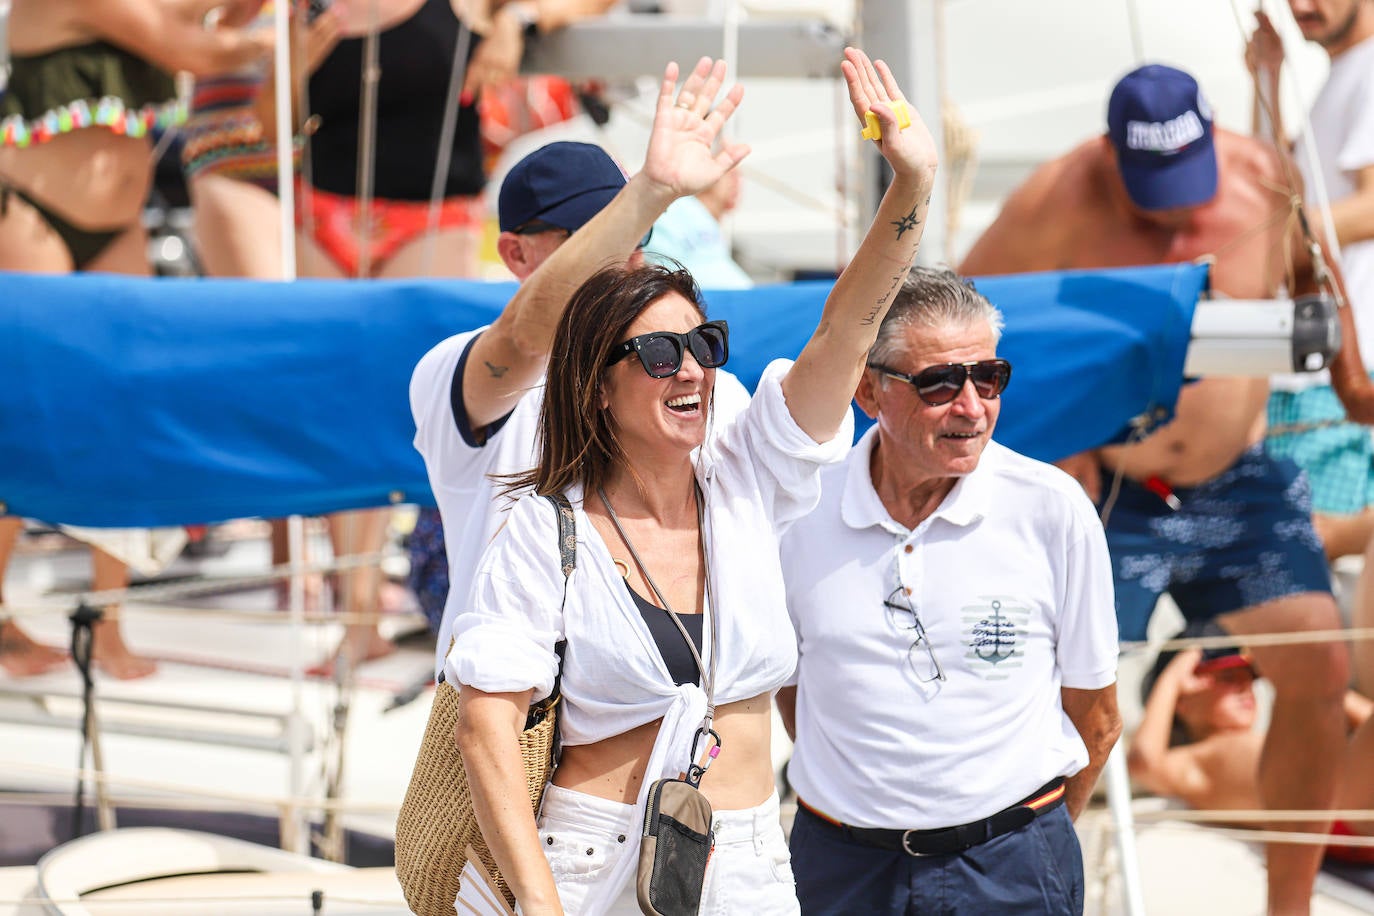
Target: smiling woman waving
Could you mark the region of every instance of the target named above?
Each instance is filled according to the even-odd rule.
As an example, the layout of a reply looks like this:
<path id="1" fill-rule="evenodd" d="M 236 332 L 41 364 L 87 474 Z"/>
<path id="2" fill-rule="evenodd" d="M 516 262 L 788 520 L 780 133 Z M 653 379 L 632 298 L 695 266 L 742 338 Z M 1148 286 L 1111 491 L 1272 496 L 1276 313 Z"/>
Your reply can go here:
<path id="1" fill-rule="evenodd" d="M 713 429 L 711 407 L 716 371 L 730 356 L 725 322 L 708 321 L 697 286 L 686 272 L 657 267 L 607 268 L 579 287 L 563 316 L 551 355 L 536 468 L 509 484 L 520 496 L 485 556 L 459 620 L 445 675 L 462 688 L 459 741 L 485 839 L 525 914 L 639 912 L 630 880 L 642 839 L 668 804 L 655 782 L 683 774 L 713 810 L 697 872 L 663 860 L 689 907 L 764 914 L 797 913 L 794 884 L 780 825 L 770 763 L 770 699 L 797 662 L 777 552 L 777 533 L 815 504 L 820 466 L 842 459 L 852 438 L 849 402 L 880 321 L 914 261 L 936 168 L 935 144 L 917 115 L 899 128 L 906 104 L 887 67 L 850 48 L 842 65 L 856 116 L 881 127 L 878 145 L 895 174 L 865 240 L 829 296 L 819 326 L 794 364 L 779 359 L 767 368 L 751 403 L 733 421 Z M 561 672 L 561 758 L 536 819 L 528 804 L 517 741 L 529 704 L 550 694 Z M 577 565 L 565 585 L 549 496 L 567 498 L 575 521 Z M 679 118 L 702 118 L 712 101 L 683 94 L 676 102 Z M 640 892 L 663 875 L 641 869 Z"/>

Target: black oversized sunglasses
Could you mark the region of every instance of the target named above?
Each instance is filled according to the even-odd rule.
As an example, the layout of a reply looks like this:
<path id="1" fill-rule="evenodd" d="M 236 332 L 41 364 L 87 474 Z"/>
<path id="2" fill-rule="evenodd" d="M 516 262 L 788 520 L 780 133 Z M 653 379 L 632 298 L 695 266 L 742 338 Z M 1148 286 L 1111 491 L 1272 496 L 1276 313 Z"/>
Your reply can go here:
<path id="1" fill-rule="evenodd" d="M 972 380 L 976 392 L 981 398 L 989 400 L 998 398 L 1007 386 L 1011 375 L 1011 364 L 1002 358 L 960 363 L 947 363 L 929 367 L 914 375 L 899 372 L 879 364 L 869 364 L 869 367 L 885 375 L 911 384 L 922 401 L 931 406 L 942 406 L 956 399 L 967 381 Z"/>
<path id="2" fill-rule="evenodd" d="M 656 379 L 670 377 L 681 369 L 684 351 L 689 350 L 701 368 L 716 368 L 725 364 L 728 358 L 728 327 L 725 321 L 718 320 L 705 323 L 685 333 L 658 331 L 639 335 L 613 347 L 607 361 L 607 366 L 613 365 L 631 354 L 637 354 L 646 373 Z"/>

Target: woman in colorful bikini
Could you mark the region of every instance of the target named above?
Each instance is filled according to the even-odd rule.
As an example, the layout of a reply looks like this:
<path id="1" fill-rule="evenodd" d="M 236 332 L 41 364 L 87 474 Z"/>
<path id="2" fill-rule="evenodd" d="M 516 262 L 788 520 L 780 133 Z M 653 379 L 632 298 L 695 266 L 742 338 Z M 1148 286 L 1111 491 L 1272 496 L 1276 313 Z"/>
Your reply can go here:
<path id="1" fill-rule="evenodd" d="M 318 125 L 309 142 L 309 188 L 302 188 L 297 216 L 300 275 L 329 278 L 467 277 L 475 275 L 486 209 L 480 196 L 485 183 L 477 106 L 483 89 L 515 78 L 528 33 L 550 31 L 609 9 L 615 0 L 518 0 L 497 4 L 488 20 L 465 16 L 465 7 L 483 6 L 461 0 L 349 0 L 343 14 L 342 38 L 310 78 L 306 101 Z M 367 33 L 376 30 L 380 71 L 376 89 L 375 142 L 371 164 L 372 196 L 367 226 L 360 225 L 359 140 L 364 128 L 360 88 Z M 339 514 L 330 519 L 336 555 L 369 554 L 382 549 L 389 509 Z M 356 618 L 376 615 L 380 582 L 379 570 L 365 567 L 351 577 L 344 610 Z M 371 623 L 350 627 L 344 653 L 353 662 L 384 655 L 391 650 Z M 452 138 L 441 137 L 454 58 L 461 48 L 467 48 L 466 72 Z M 429 203 L 442 144 L 447 138 L 453 144 L 438 206 L 436 233 L 429 239 Z"/>
<path id="2" fill-rule="evenodd" d="M 193 210 L 193 231 L 200 265 L 208 276 L 276 280 L 284 277 L 275 136 L 276 120 L 274 59 L 266 58 L 234 71 L 197 79 L 191 96 L 189 117 L 183 131 L 182 162 Z M 303 72 L 296 76 L 294 125 L 298 131 L 304 119 L 299 90 L 340 38 L 342 0 L 327 5 L 293 0 L 290 16 L 294 61 Z M 273 520 L 271 527 L 271 564 L 280 567 L 291 560 L 285 520 Z M 266 0 L 249 28 L 266 35 L 275 35 L 275 0 Z M 298 175 L 305 137 L 300 132 L 293 136 L 293 175 Z M 289 583 L 282 579 L 276 583 L 278 604 L 284 607 L 289 597 Z M 307 597 L 313 600 L 318 590 L 318 579 L 307 579 Z"/>
<path id="3" fill-rule="evenodd" d="M 200 260 L 208 276 L 280 279 L 283 275 L 278 197 L 278 167 L 275 140 L 275 77 L 272 59 L 266 58 L 234 71 L 196 79 L 188 118 L 183 131 L 182 161 L 193 207 L 195 236 Z M 305 3 L 293 2 L 291 25 L 299 51 L 292 51 L 307 75 L 315 71 L 337 42 L 342 23 L 342 0 L 311 16 Z M 275 35 L 275 0 L 266 0 L 249 28 L 263 35 Z M 303 136 L 293 137 L 295 171 L 299 170 Z M 297 126 L 303 116 L 296 110 Z"/>
<path id="4" fill-rule="evenodd" d="M 141 213 L 153 174 L 151 133 L 185 119 L 170 71 L 205 73 L 237 68 L 263 56 L 269 48 L 261 39 L 236 27 L 255 13 L 257 3 L 246 0 L 62 0 L 13 0 L 8 29 L 11 70 L 6 90 L 0 94 L 0 271 L 49 272 L 97 271 L 149 275 Z M 0 619 L 0 667 L 13 676 L 33 675 L 62 663 L 63 654 L 33 641 L 13 620 Z M 102 669 L 119 678 L 137 677 L 152 672 L 154 663 L 129 652 L 113 619 L 97 624 L 93 652 Z M 93 552 L 95 588 L 117 588 L 127 584 L 127 568 L 106 553 Z M 18 518 L 0 517 L 0 579 L 23 525 Z M 215 6 L 224 7 L 218 28 L 208 28 L 205 15 Z"/>

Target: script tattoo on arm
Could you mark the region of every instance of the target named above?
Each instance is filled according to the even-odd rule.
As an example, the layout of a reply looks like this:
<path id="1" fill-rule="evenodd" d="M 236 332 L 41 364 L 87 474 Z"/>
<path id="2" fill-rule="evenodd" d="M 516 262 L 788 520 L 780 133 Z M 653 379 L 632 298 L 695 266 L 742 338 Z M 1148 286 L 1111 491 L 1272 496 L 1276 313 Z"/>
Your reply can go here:
<path id="1" fill-rule="evenodd" d="M 891 283 L 889 289 L 875 304 L 869 313 L 861 321 L 861 325 L 867 326 L 873 324 L 877 319 L 879 313 L 885 311 L 885 307 L 902 285 L 910 268 L 910 260 L 903 265 L 902 271 L 891 277 Z"/>
<path id="2" fill-rule="evenodd" d="M 510 367 L 495 365 L 488 361 L 484 361 L 484 362 L 492 377 L 497 378 L 503 377 Z"/>

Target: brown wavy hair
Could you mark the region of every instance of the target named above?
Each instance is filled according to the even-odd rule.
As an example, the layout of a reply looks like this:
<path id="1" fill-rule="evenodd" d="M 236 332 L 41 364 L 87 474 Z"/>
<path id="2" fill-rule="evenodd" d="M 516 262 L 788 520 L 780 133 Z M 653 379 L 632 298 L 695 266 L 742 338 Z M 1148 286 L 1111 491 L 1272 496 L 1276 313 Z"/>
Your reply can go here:
<path id="1" fill-rule="evenodd" d="M 644 310 L 668 294 L 677 293 L 692 303 L 705 318 L 705 308 L 698 285 L 687 270 L 650 264 L 634 268 L 617 265 L 599 270 L 577 289 L 564 311 L 554 335 L 539 423 L 538 458 L 532 471 L 501 477 L 502 492 L 509 495 L 528 488 L 538 495 L 561 493 L 578 483 L 589 493 L 604 484 L 611 468 L 625 458 L 609 413 L 600 407 L 603 377 L 612 348 L 627 339 L 629 327 Z"/>

